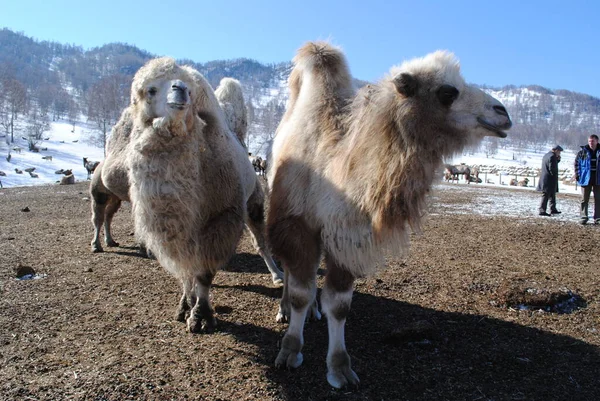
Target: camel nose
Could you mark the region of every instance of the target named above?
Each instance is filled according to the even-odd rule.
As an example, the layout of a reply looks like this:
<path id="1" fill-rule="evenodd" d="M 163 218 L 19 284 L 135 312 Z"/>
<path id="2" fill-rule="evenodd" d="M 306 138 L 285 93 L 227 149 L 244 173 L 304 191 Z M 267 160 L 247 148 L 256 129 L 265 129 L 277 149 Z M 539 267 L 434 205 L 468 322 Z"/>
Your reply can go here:
<path id="1" fill-rule="evenodd" d="M 171 88 L 174 90 L 185 91 L 187 90 L 187 87 L 185 83 L 179 80 L 178 80 L 174 82 L 173 83 Z"/>
<path id="2" fill-rule="evenodd" d="M 508 113 L 504 106 L 503 106 L 495 105 L 497 106 L 493 106 L 493 108 L 497 113 L 502 115 L 506 117 L 508 117 Z"/>

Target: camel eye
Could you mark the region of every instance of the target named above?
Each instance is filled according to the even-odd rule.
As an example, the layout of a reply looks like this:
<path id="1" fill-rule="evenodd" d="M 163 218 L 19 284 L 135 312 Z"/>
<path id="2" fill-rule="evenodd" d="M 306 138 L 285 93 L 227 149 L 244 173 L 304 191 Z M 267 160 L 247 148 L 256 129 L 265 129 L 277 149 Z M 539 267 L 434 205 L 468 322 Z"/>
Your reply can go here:
<path id="1" fill-rule="evenodd" d="M 438 98 L 444 106 L 448 107 L 458 98 L 459 92 L 454 86 L 448 85 L 443 85 L 438 89 L 437 94 Z"/>
<path id="2" fill-rule="evenodd" d="M 148 91 L 149 95 L 152 96 L 156 95 L 157 91 L 158 90 L 154 87 L 151 87 Z"/>

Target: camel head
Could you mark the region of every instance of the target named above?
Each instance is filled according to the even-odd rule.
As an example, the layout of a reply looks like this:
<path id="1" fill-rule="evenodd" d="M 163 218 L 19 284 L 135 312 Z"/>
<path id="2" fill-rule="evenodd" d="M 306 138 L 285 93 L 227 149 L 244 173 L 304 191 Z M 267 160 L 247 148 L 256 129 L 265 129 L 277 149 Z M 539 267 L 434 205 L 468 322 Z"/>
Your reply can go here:
<path id="1" fill-rule="evenodd" d="M 134 77 L 132 85 L 132 103 L 137 110 L 137 115 L 146 125 L 152 125 L 156 128 L 162 127 L 171 128 L 172 134 L 176 135 L 182 131 L 173 127 L 186 127 L 185 131 L 189 130 L 194 123 L 196 113 L 194 103 L 198 90 L 195 78 L 189 71 L 189 69 L 178 66 L 172 58 L 158 58 L 150 61 L 141 68 Z"/>
<path id="2" fill-rule="evenodd" d="M 429 129 L 420 131 L 435 134 L 433 138 L 423 138 L 435 142 L 441 141 L 442 145 L 448 145 L 446 150 L 455 151 L 467 144 L 480 140 L 485 136 L 506 137 L 505 131 L 511 127 L 512 123 L 508 114 L 502 103 L 473 85 L 467 84 L 461 75 L 458 61 L 453 54 L 443 51 L 438 51 L 421 58 L 411 60 L 391 69 L 390 78 L 405 114 L 416 118 L 419 124 L 427 125 Z"/>

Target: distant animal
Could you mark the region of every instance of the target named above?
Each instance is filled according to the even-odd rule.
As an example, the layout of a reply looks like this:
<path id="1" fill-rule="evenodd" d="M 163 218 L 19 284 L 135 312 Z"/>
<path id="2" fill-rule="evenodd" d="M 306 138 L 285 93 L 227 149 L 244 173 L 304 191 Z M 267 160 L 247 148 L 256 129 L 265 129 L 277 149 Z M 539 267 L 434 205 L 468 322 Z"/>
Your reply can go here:
<path id="1" fill-rule="evenodd" d="M 511 179 L 509 183 L 510 186 L 517 186 L 518 182 L 517 179 Z"/>
<path id="2" fill-rule="evenodd" d="M 471 175 L 469 179 L 469 182 L 478 183 L 482 183 L 482 179 L 479 178 L 475 176 Z"/>
<path id="3" fill-rule="evenodd" d="M 33 178 L 37 178 L 39 177 L 38 174 L 31 172 L 29 172 L 30 176 Z"/>
<path id="4" fill-rule="evenodd" d="M 45 140 L 46 140 L 46 141 L 50 139 L 49 137 L 45 137 L 45 138 L 42 139 Z"/>
<path id="5" fill-rule="evenodd" d="M 85 156 L 83 159 L 83 164 L 86 169 L 88 174 L 87 179 L 90 180 L 91 176 L 100 163 L 99 161 L 89 161 Z"/>
<path id="6" fill-rule="evenodd" d="M 26 137 L 22 137 L 23 140 L 28 140 L 28 138 Z"/>
<path id="7" fill-rule="evenodd" d="M 456 165 L 451 165 L 447 164 L 445 167 L 445 175 L 446 181 L 450 180 L 449 178 L 458 182 L 459 175 L 463 175 L 466 182 L 469 183 L 471 182 L 470 178 L 471 174 L 470 167 L 464 164 Z"/>
<path id="8" fill-rule="evenodd" d="M 260 168 L 261 172 L 260 172 L 263 177 L 266 177 L 267 164 L 267 160 L 266 159 L 262 159 L 260 162 Z"/>
<path id="9" fill-rule="evenodd" d="M 71 175 L 72 173 L 72 169 L 67 169 L 69 170 L 63 170 L 63 174 L 66 175 Z"/>
<path id="10" fill-rule="evenodd" d="M 66 175 L 61 178 L 60 185 L 70 185 L 75 183 L 75 178 L 73 174 L 68 174 L 70 175 Z"/>
<path id="11" fill-rule="evenodd" d="M 528 186 L 528 182 L 529 182 L 528 178 L 524 178 L 523 180 L 518 181 L 517 185 L 522 187 L 526 187 Z"/>
<path id="12" fill-rule="evenodd" d="M 227 125 L 225 114 L 220 106 L 213 90 L 201 74 L 190 67 L 177 65 L 172 58 L 158 58 L 148 62 L 135 74 L 131 88 L 133 125 L 127 157 L 132 208 L 136 236 L 152 250 L 160 264 L 182 282 L 183 292 L 176 315 L 178 320 L 186 322 L 189 332 L 212 331 L 216 324 L 209 296 L 210 287 L 217 270 L 226 264 L 233 254 L 246 223 L 252 234 L 259 252 L 270 268 L 278 270 L 271 258 L 269 248 L 264 241 L 264 195 L 247 157 L 247 151 Z"/>
<path id="13" fill-rule="evenodd" d="M 65 170 L 63 169 L 58 169 L 60 170 L 56 170 L 55 173 L 56 174 L 63 174 Z"/>
<path id="14" fill-rule="evenodd" d="M 60 141 L 60 143 L 65 143 L 65 141 Z"/>
<path id="15" fill-rule="evenodd" d="M 467 84 L 460 74 L 458 61 L 452 54 L 439 51 L 393 68 L 381 82 L 364 87 L 356 94 L 343 52 L 327 43 L 307 43 L 297 53 L 288 83 L 290 93 L 287 109 L 276 132 L 269 169 L 270 203 L 268 210 L 267 229 L 274 254 L 281 260 L 285 269 L 284 289 L 277 320 L 290 322 L 274 364 L 278 367 L 297 368 L 302 364 L 303 332 L 306 315 L 316 313 L 316 274 L 323 253 L 327 272 L 321 295 L 321 306 L 328 320 L 329 344 L 327 358 L 327 381 L 335 388 L 358 384 L 359 378 L 352 369 L 344 338 L 345 323 L 349 315 L 355 278 L 374 273 L 376 266 L 384 266 L 384 250 L 408 251 L 410 231 L 419 231 L 436 170 L 444 159 L 487 136 L 506 137 L 504 131 L 512 125 L 509 115 L 501 103 L 475 86 Z"/>
<path id="16" fill-rule="evenodd" d="M 71 142 L 76 143 L 78 142 L 78 140 L 74 140 Z"/>
<path id="17" fill-rule="evenodd" d="M 26 172 L 30 173 L 34 171 L 35 171 L 36 167 L 30 167 L 23 170 Z"/>
<path id="18" fill-rule="evenodd" d="M 255 172 L 259 173 L 259 176 L 261 173 L 261 167 L 262 159 L 259 155 L 251 160 L 251 162 Z"/>
<path id="19" fill-rule="evenodd" d="M 0 176 L 6 176 L 6 173 L 4 171 L 0 171 Z"/>
<path id="20" fill-rule="evenodd" d="M 41 151 L 47 151 L 48 148 L 47 147 L 43 147 L 42 149 L 41 147 Z"/>
<path id="21" fill-rule="evenodd" d="M 52 161 L 52 156 L 50 155 L 46 155 L 48 156 L 43 156 L 42 159 L 44 159 L 48 161 Z"/>
<path id="22" fill-rule="evenodd" d="M 20 147 L 13 147 L 12 150 L 20 154 L 22 152 L 22 148 Z"/>
<path id="23" fill-rule="evenodd" d="M 16 168 L 14 169 L 17 174 L 22 174 L 23 172 L 24 171 L 17 169 L 19 168 Z"/>

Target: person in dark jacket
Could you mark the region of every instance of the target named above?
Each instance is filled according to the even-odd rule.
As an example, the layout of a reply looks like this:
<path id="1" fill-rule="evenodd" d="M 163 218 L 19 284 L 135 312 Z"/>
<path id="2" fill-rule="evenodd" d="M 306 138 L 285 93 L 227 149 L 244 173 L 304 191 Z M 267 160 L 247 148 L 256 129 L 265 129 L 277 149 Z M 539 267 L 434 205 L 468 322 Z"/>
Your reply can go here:
<path id="1" fill-rule="evenodd" d="M 542 191 L 542 197 L 539 209 L 539 216 L 550 216 L 553 214 L 560 214 L 556 207 L 556 194 L 558 191 L 558 163 L 560 159 L 560 154 L 564 149 L 559 145 L 555 145 L 543 158 L 542 162 L 540 179 L 537 186 L 537 191 Z M 550 204 L 550 213 L 547 212 L 548 201 Z"/>
<path id="2" fill-rule="evenodd" d="M 581 224 L 587 224 L 588 220 L 588 208 L 590 195 L 593 191 L 594 197 L 594 224 L 600 224 L 600 175 L 598 171 L 600 167 L 600 147 L 598 144 L 598 136 L 594 134 L 589 136 L 588 141 L 588 145 L 582 146 L 575 159 L 574 165 L 576 180 L 581 187 L 582 197 L 580 212 Z"/>

